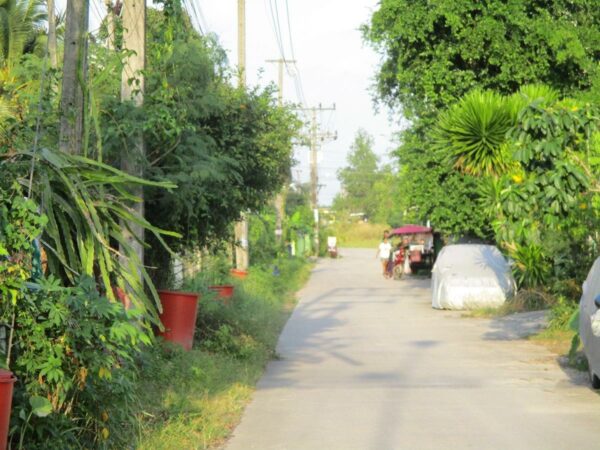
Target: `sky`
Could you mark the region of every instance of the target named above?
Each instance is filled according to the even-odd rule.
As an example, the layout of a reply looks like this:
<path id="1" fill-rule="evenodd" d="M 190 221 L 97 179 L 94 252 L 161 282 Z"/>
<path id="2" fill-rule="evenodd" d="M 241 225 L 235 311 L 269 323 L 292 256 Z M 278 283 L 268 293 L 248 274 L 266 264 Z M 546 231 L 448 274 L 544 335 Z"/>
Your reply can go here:
<path id="1" fill-rule="evenodd" d="M 289 26 L 285 0 L 246 0 L 246 51 L 248 84 L 262 84 L 277 82 L 277 66 L 264 61 L 281 57 L 276 38 L 270 6 L 278 11 L 283 51 L 286 58 L 292 58 L 289 34 L 290 28 L 293 51 L 303 88 L 306 106 L 336 107 L 335 112 L 324 112 L 319 115 L 322 131 L 337 132 L 338 140 L 325 142 L 318 157 L 320 191 L 319 200 L 320 205 L 329 205 L 340 188 L 336 175 L 337 170 L 346 165 L 346 157 L 357 131 L 362 128 L 372 135 L 375 142 L 374 149 L 384 162 L 389 162 L 389 153 L 394 147 L 392 134 L 398 127 L 388 121 L 388 113 L 384 109 L 377 115 L 374 110 L 370 88 L 380 59 L 371 48 L 363 44 L 359 26 L 369 20 L 378 0 L 288 0 Z M 218 35 L 220 43 L 228 52 L 231 64 L 237 65 L 237 0 L 198 0 L 203 28 Z M 298 162 L 293 171 L 294 180 L 308 181 L 310 176 L 309 151 L 308 147 L 297 147 L 295 157 Z M 292 76 L 284 75 L 284 100 L 295 103 L 299 102 Z"/>
<path id="2" fill-rule="evenodd" d="M 372 101 L 371 88 L 380 58 L 371 48 L 363 43 L 359 27 L 368 21 L 379 0 L 246 0 L 246 39 L 247 81 L 249 85 L 266 85 L 277 82 L 277 66 L 265 60 L 281 58 L 282 51 L 287 59 L 295 58 L 296 66 L 290 66 L 284 77 L 283 97 L 286 102 L 299 103 L 294 75 L 299 73 L 306 107 L 318 106 L 329 107 L 335 105 L 335 111 L 319 113 L 321 131 L 337 133 L 337 139 L 323 143 L 318 156 L 319 178 L 319 205 L 329 205 L 340 189 L 336 174 L 338 170 L 346 165 L 346 158 L 357 131 L 362 128 L 374 137 L 374 150 L 384 163 L 390 161 L 389 154 L 394 148 L 393 132 L 399 129 L 400 118 L 389 119 L 387 109 L 376 114 Z M 237 66 L 237 0 L 182 0 L 194 22 L 207 32 L 216 34 L 220 43 L 227 52 L 231 66 Z M 294 181 L 308 182 L 310 175 L 309 148 L 296 146 L 295 155 L 297 162 L 292 174 Z M 97 27 L 104 14 L 103 0 L 91 0 L 90 13 L 90 29 Z M 278 15 L 282 49 L 280 51 L 274 28 Z M 57 0 L 57 7 L 64 10 L 65 0 Z"/>

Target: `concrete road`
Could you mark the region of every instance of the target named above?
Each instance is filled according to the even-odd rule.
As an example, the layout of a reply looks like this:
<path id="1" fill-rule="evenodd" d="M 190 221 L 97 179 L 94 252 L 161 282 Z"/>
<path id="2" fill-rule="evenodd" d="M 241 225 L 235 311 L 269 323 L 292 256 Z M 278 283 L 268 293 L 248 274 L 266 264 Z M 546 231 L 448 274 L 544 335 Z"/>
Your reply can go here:
<path id="1" fill-rule="evenodd" d="M 506 450 L 525 449 L 600 449 L 600 396 L 589 389 L 581 374 L 560 369 L 554 356 L 542 347 L 521 339 L 539 325 L 539 314 L 499 320 L 468 319 L 455 312 L 431 310 L 429 280 L 392 281 L 381 278 L 374 250 L 344 250 L 342 260 L 322 260 L 315 269 L 310 281 L 300 294 L 300 301 L 281 335 L 278 349 L 281 359 L 270 363 L 242 420 L 226 448 L 230 450 L 285 450 L 490 449 Z"/>

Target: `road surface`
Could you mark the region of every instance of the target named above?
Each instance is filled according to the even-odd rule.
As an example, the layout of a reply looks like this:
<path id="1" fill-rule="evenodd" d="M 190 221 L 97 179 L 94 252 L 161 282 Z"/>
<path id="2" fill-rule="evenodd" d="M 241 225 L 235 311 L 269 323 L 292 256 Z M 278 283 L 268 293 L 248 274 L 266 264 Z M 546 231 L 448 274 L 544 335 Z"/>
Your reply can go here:
<path id="1" fill-rule="evenodd" d="M 497 320 L 463 318 L 460 313 L 430 309 L 429 280 L 392 281 L 381 278 L 374 250 L 345 250 L 341 259 L 319 261 L 308 284 L 300 293 L 300 301 L 282 333 L 278 347 L 279 359 L 270 363 L 241 422 L 227 446 L 227 450 L 281 450 L 494 449 L 503 450 L 528 449 L 600 449 L 600 397 L 583 382 L 581 374 L 561 369 L 552 354 L 542 347 L 521 338 L 540 325 L 539 313 Z"/>

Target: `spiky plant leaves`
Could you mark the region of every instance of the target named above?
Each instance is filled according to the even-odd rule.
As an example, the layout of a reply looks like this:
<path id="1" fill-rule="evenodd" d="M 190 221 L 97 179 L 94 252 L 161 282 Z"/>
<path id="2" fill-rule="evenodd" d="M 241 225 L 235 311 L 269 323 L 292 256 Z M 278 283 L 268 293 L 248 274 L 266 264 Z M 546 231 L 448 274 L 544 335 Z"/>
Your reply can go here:
<path id="1" fill-rule="evenodd" d="M 468 94 L 455 105 L 441 115 L 436 132 L 436 143 L 441 152 L 448 157 L 454 168 L 468 174 L 479 176 L 491 175 L 496 176 L 506 172 L 512 164 L 512 159 L 506 140 L 507 131 L 514 125 L 515 118 L 510 105 L 505 98 L 494 92 L 477 90 Z"/>
<path id="2" fill-rule="evenodd" d="M 157 311 L 161 310 L 158 296 L 143 264 L 139 259 L 136 252 L 124 237 L 123 224 L 133 223 L 142 227 L 164 245 L 163 236 L 180 236 L 153 226 L 130 206 L 135 197 L 129 193 L 132 186 L 152 186 L 170 189 L 176 186 L 170 182 L 159 183 L 137 178 L 105 164 L 83 157 L 43 149 L 36 155 L 26 152 L 22 152 L 0 161 L 0 170 L 3 165 L 19 163 L 28 168 L 32 158 L 36 158 L 32 193 L 49 221 L 40 240 L 48 256 L 48 265 L 51 272 L 72 283 L 81 275 L 88 275 L 96 279 L 109 299 L 116 301 L 113 289 L 117 287 L 125 291 L 133 304 L 146 312 L 147 317 L 158 324 Z M 22 180 L 23 184 L 28 185 L 28 180 Z"/>
<path id="3" fill-rule="evenodd" d="M 37 27 L 45 20 L 46 16 L 43 10 L 44 1 L 40 0 L 5 0 L 0 6 L 0 66 L 9 70 L 19 61 L 23 53 L 25 46 Z"/>
<path id="4" fill-rule="evenodd" d="M 546 107 L 554 104 L 559 100 L 560 94 L 558 91 L 549 86 L 542 84 L 529 84 L 521 87 L 518 92 L 505 99 L 507 102 L 515 121 L 518 120 L 519 113 L 526 107 L 531 104 L 535 104 L 541 107 Z"/>

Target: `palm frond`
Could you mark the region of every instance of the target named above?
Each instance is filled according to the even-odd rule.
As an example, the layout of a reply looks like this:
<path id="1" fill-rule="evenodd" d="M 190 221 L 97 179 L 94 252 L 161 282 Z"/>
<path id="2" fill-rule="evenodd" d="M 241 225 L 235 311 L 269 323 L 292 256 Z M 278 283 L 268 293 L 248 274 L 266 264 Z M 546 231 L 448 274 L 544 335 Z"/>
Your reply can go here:
<path id="1" fill-rule="evenodd" d="M 42 238 L 44 247 L 48 249 L 48 263 L 52 272 L 72 282 L 80 275 L 88 275 L 96 278 L 107 296 L 115 301 L 113 288 L 119 287 L 126 291 L 133 304 L 144 309 L 149 318 L 157 322 L 157 312 L 160 308 L 158 297 L 144 266 L 131 244 L 124 236 L 123 223 L 133 223 L 153 234 L 164 246 L 163 235 L 178 237 L 178 234 L 155 228 L 130 206 L 135 196 L 130 194 L 132 187 L 148 185 L 170 189 L 175 186 L 171 183 L 157 183 L 134 177 L 110 166 L 79 156 L 42 149 L 37 155 L 25 152 L 15 155 L 27 166 L 32 157 L 37 157 L 33 192 L 44 214 L 48 217 L 48 224 Z M 0 160 L 0 170 L 2 164 L 11 162 Z"/>
<path id="2" fill-rule="evenodd" d="M 454 167 L 462 172 L 478 176 L 487 175 L 498 175 L 506 171 L 511 166 L 511 158 L 506 143 L 506 133 L 514 124 L 514 118 L 510 106 L 504 97 L 494 92 L 477 90 L 468 94 L 455 105 L 441 115 L 436 132 L 436 144 L 447 155 Z"/>

